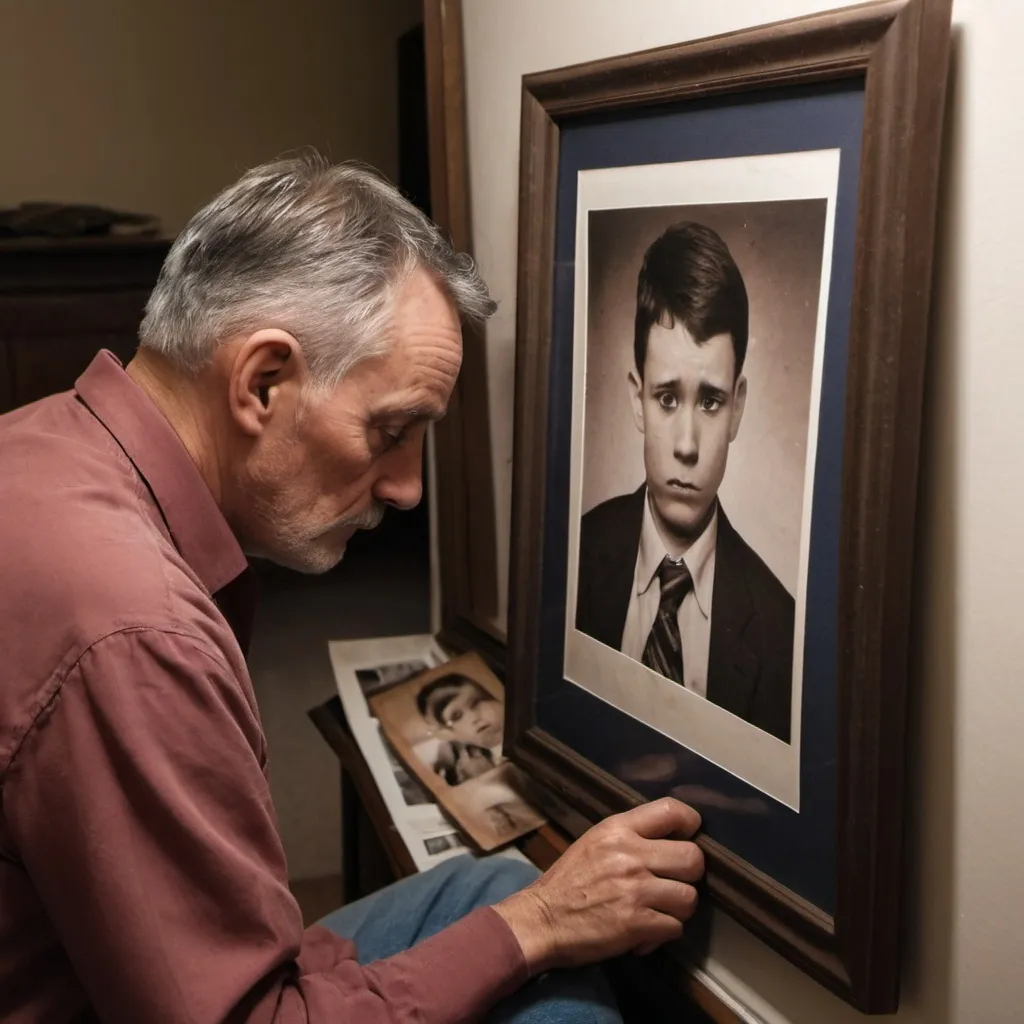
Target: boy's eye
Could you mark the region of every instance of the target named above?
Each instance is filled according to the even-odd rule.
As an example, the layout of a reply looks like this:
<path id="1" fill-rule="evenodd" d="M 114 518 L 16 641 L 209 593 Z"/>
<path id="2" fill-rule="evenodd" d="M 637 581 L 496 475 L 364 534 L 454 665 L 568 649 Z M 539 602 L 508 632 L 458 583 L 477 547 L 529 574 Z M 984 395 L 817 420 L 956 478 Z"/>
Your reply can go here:
<path id="1" fill-rule="evenodd" d="M 676 396 L 670 392 L 662 392 L 656 396 L 656 399 L 661 408 L 665 410 L 671 410 L 675 408 L 677 404 Z"/>

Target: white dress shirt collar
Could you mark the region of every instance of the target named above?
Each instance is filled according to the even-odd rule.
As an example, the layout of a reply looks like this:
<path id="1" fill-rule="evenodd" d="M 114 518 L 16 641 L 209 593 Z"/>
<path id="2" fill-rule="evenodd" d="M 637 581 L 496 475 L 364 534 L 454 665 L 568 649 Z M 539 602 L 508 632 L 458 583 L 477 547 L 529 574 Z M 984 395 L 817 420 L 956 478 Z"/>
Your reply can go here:
<path id="1" fill-rule="evenodd" d="M 710 617 L 714 578 L 713 567 L 717 536 L 717 499 L 715 510 L 707 526 L 684 555 L 683 560 L 694 582 L 694 595 L 702 615 L 706 619 Z M 668 553 L 657 527 L 650 505 L 651 499 L 649 493 L 645 491 L 644 511 L 635 578 L 638 596 L 650 589 L 661 563 Z"/>

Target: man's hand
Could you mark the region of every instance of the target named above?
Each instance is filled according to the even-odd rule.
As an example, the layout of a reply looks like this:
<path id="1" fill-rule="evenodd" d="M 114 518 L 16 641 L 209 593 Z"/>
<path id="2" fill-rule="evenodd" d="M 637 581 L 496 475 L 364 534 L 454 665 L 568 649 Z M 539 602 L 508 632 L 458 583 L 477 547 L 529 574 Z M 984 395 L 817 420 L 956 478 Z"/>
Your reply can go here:
<path id="1" fill-rule="evenodd" d="M 633 951 L 643 954 L 682 934 L 684 921 L 693 916 L 698 896 L 692 884 L 700 879 L 704 870 L 702 851 L 692 842 L 684 841 L 700 827 L 700 817 L 691 807 L 666 797 L 604 820 L 581 836 L 538 881 L 494 906 L 518 939 L 532 975 L 554 967 L 578 966 Z"/>

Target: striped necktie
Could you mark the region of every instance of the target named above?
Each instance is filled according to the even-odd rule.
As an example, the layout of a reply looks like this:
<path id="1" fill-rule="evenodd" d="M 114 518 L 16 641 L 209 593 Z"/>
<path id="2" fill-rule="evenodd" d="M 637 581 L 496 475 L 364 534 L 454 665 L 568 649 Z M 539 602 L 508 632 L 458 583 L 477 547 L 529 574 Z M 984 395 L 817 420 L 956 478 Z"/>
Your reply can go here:
<path id="1" fill-rule="evenodd" d="M 643 651 L 642 663 L 662 675 L 679 683 L 684 684 L 684 669 L 682 645 L 678 621 L 678 613 L 684 597 L 692 588 L 692 578 L 684 562 L 674 562 L 666 556 L 659 566 L 660 598 L 658 611 Z"/>

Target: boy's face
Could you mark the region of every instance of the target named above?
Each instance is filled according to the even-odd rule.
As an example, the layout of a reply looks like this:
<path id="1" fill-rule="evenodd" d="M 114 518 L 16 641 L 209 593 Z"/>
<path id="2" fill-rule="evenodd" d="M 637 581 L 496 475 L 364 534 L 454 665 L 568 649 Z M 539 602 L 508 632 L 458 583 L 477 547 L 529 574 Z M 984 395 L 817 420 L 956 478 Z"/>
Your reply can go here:
<path id="1" fill-rule="evenodd" d="M 630 374 L 635 425 L 644 434 L 644 457 L 648 490 L 660 530 L 683 542 L 695 540 L 705 526 L 724 475 L 730 445 L 737 435 L 745 404 L 746 380 L 735 375 L 735 357 L 731 337 L 721 333 L 699 345 L 681 323 L 671 328 L 655 325 L 650 330 L 642 381 L 635 369 Z"/>
<path id="2" fill-rule="evenodd" d="M 441 689 L 436 696 L 442 698 L 454 693 L 437 716 L 438 721 L 460 742 L 490 748 L 498 745 L 502 740 L 503 718 L 501 704 L 486 694 L 475 684 L 468 682 L 454 685 L 449 689 Z"/>

